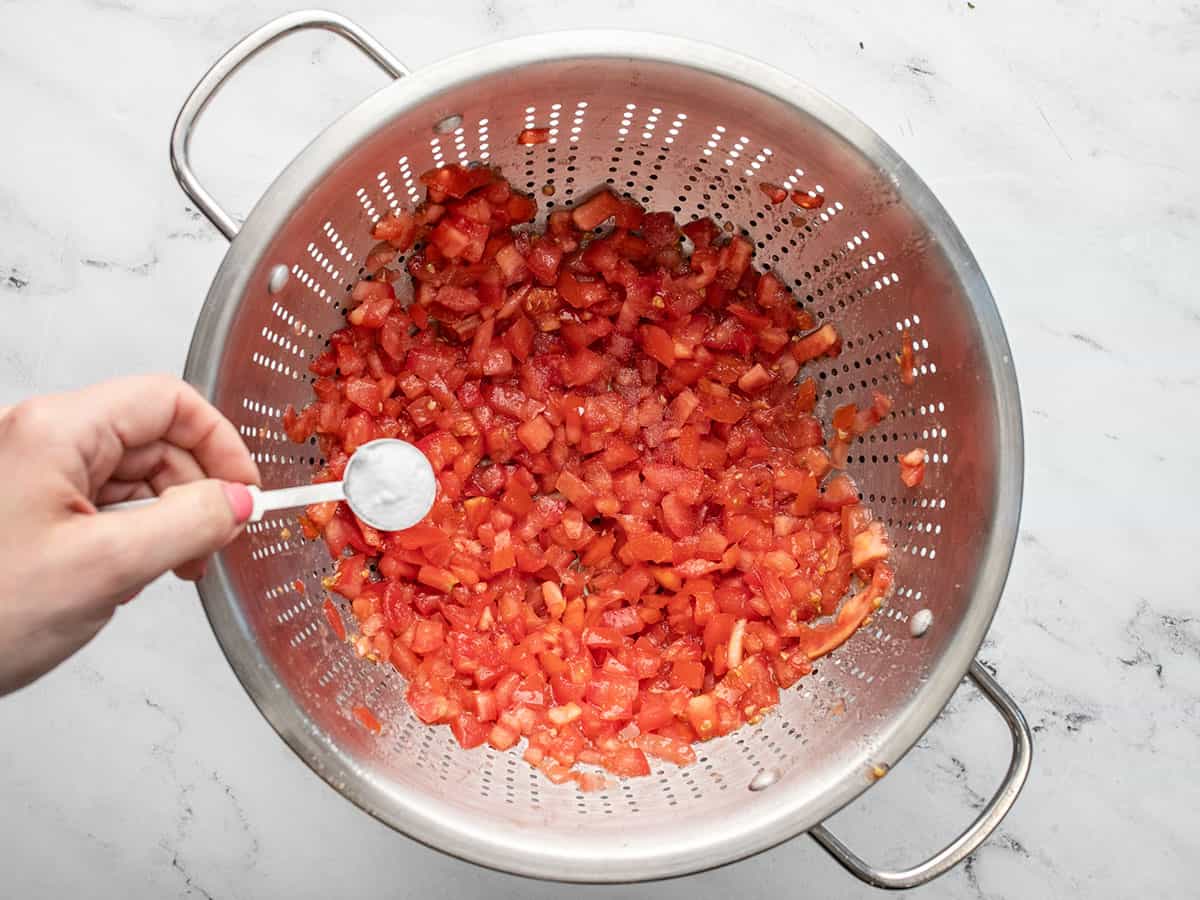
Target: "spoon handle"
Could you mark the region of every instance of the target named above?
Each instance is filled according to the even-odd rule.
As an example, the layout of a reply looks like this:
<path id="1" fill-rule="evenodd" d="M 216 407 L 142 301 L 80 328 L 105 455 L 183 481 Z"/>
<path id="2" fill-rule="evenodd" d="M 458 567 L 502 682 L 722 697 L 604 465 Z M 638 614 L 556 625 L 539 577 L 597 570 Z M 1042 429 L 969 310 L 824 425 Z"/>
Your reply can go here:
<path id="1" fill-rule="evenodd" d="M 325 502 L 345 500 L 344 484 L 341 480 L 266 491 L 262 491 L 252 486 L 249 489 L 254 501 L 253 508 L 249 521 L 257 522 L 268 512 Z"/>
<path id="2" fill-rule="evenodd" d="M 252 485 L 247 486 L 253 500 L 253 507 L 248 522 L 258 522 L 268 512 L 325 502 L 345 500 L 343 482 L 337 481 L 264 491 Z M 108 512 L 141 507 L 156 502 L 158 497 L 121 502 L 100 507 L 99 512 Z"/>

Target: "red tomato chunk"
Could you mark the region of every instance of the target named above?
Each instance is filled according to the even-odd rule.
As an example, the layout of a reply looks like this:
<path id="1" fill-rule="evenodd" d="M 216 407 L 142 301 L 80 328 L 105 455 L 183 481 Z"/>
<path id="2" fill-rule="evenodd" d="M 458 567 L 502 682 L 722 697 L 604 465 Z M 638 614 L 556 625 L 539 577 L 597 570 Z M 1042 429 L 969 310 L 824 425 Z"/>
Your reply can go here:
<path id="1" fill-rule="evenodd" d="M 844 470 L 852 442 L 890 413 L 891 399 L 879 393 L 838 408 L 828 432 L 816 416 L 817 385 L 799 372 L 808 361 L 840 353 L 841 337 L 830 323 L 818 328 L 778 277 L 751 267 L 752 246 L 704 219 L 684 225 L 605 189 L 549 217 L 543 232 L 514 229 L 533 220 L 537 206 L 490 168 L 447 165 L 422 175 L 428 200 L 415 210 L 393 211 L 377 223 L 365 275 L 351 293 L 347 324 L 311 364 L 315 400 L 303 410 L 287 409 L 283 427 L 294 442 L 315 441 L 324 459 L 315 481 L 339 479 L 354 448 L 381 436 L 410 440 L 428 456 L 439 481 L 438 499 L 426 520 L 405 532 L 382 534 L 358 521 L 343 503 L 310 506 L 300 521 L 307 538 L 323 536 L 338 567 L 325 586 L 346 598 L 358 655 L 395 666 L 408 682 L 407 702 L 423 723 L 447 726 L 462 747 L 514 748 L 551 780 L 594 791 L 606 783 L 592 766 L 619 777 L 647 775 L 653 761 L 686 766 L 697 758 L 692 745 L 758 721 L 818 658 L 847 640 L 884 599 L 892 583 L 887 535 Z M 327 599 L 323 610 L 338 639 L 347 639 L 341 611 Z M 361 706 L 353 715 L 372 732 L 384 726 Z M 918 466 L 915 451 L 901 459 L 907 484 Z M 783 203 L 785 189 L 763 183 L 770 202 Z M 529 129 L 521 143 L 545 140 L 544 129 Z M 808 209 L 819 198 L 792 197 Z"/>

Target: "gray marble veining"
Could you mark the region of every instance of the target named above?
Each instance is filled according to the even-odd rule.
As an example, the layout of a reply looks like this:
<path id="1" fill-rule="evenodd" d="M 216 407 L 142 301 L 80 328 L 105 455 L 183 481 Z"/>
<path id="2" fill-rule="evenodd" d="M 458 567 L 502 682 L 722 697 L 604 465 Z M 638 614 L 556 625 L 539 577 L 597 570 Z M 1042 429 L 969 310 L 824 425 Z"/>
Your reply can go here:
<path id="1" fill-rule="evenodd" d="M 725 45 L 790 70 L 851 108 L 899 149 L 951 210 L 986 272 L 1004 315 L 1021 379 L 1027 435 L 1027 480 L 1022 533 L 1008 589 L 981 656 L 1019 701 L 1037 732 L 1035 769 L 1024 794 L 996 837 L 962 867 L 917 894 L 930 898 L 1187 896 L 1200 843 L 1200 786 L 1192 773 L 1200 746 L 1200 602 L 1189 572 L 1200 400 L 1200 181 L 1195 164 L 1200 125 L 1200 13 L 1193 4 L 1150 2 L 1115 9 L 1076 3 L 755 4 L 753 17 L 731 4 L 603 0 L 569 7 L 533 0 L 455 0 L 426 6 L 337 3 L 414 67 L 481 42 L 537 30 L 596 25 L 675 32 Z M 454 861 L 392 833 L 340 799 L 292 757 L 247 700 L 218 650 L 190 586 L 163 580 L 132 605 L 83 653 L 42 682 L 0 702 L 0 883 L 6 896 L 263 897 L 346 896 L 552 898 L 569 889 L 495 874 Z M 6 127 L 0 150 L 0 404 L 134 370 L 180 370 L 195 317 L 225 244 L 176 189 L 165 157 L 169 127 L 188 89 L 220 52 L 287 5 L 263 0 L 220 5 L 191 0 L 90 0 L 38 3 L 0 0 L 0 107 Z M 300 36 L 256 62 L 214 107 L 195 146 L 198 169 L 229 208 L 240 211 L 315 131 L 379 83 L 367 64 L 327 39 Z M 989 796 L 1006 763 L 1007 739 L 997 717 L 965 687 L 915 751 L 875 789 L 833 820 L 839 835 L 881 864 L 909 863 L 952 836 Z M 569 888 L 579 898 L 870 897 L 803 837 L 742 864 L 648 887 Z"/>

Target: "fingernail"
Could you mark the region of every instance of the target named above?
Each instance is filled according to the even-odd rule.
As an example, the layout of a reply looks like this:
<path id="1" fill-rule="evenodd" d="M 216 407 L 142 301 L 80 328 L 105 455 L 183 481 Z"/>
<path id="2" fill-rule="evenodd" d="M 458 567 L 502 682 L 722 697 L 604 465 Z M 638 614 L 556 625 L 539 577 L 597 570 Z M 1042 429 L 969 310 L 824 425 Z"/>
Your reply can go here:
<path id="1" fill-rule="evenodd" d="M 253 507 L 253 499 L 247 487 L 243 484 L 227 482 L 223 484 L 223 489 L 236 521 L 239 525 L 244 522 L 250 517 Z"/>

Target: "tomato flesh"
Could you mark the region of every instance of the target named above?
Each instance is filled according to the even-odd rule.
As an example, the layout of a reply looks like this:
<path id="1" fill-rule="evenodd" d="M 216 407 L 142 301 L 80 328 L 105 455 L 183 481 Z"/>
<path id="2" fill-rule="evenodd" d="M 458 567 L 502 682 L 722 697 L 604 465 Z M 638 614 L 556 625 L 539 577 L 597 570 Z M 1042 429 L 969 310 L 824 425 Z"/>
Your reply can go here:
<path id="1" fill-rule="evenodd" d="M 323 611 L 338 640 L 350 640 L 359 655 L 396 667 L 407 681 L 408 704 L 422 723 L 447 726 L 462 747 L 515 748 L 550 780 L 592 791 L 605 783 L 590 765 L 622 778 L 647 775 L 653 760 L 685 766 L 697 759 L 692 745 L 757 721 L 823 655 L 847 640 L 885 597 L 892 583 L 887 532 L 869 513 L 845 469 L 851 443 L 889 414 L 892 400 L 881 393 L 839 406 L 827 432 L 817 415 L 817 386 L 800 367 L 841 350 L 840 335 L 799 308 L 783 280 L 752 267 L 753 245 L 703 218 L 683 226 L 607 189 L 550 215 L 541 233 L 513 228 L 535 218 L 537 205 L 486 166 L 445 165 L 420 176 L 428 200 L 414 211 L 393 210 L 375 225 L 364 277 L 352 288 L 346 325 L 311 364 L 315 401 L 282 417 L 289 439 L 316 443 L 324 460 L 315 481 L 340 479 L 353 449 L 378 437 L 399 437 L 425 452 L 438 479 L 438 497 L 426 520 L 403 532 L 383 534 L 357 520 L 344 504 L 316 504 L 301 517 L 306 537 L 324 538 L 337 565 L 326 586 L 350 602 L 346 617 L 327 599 Z M 906 485 L 926 456 L 916 449 L 899 459 Z M 401 253 L 412 251 L 405 264 L 413 288 L 398 291 Z M 786 190 L 767 182 L 760 186 L 772 204 L 785 201 Z M 548 141 L 546 129 L 526 129 L 519 143 Z M 383 724 L 358 707 L 353 715 L 373 732 Z"/>
<path id="2" fill-rule="evenodd" d="M 923 483 L 925 472 L 927 453 L 923 448 L 915 448 L 899 457 L 901 479 L 906 486 L 912 488 L 918 487 Z"/>

